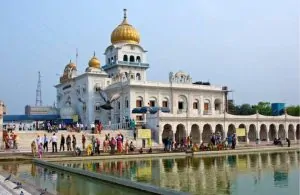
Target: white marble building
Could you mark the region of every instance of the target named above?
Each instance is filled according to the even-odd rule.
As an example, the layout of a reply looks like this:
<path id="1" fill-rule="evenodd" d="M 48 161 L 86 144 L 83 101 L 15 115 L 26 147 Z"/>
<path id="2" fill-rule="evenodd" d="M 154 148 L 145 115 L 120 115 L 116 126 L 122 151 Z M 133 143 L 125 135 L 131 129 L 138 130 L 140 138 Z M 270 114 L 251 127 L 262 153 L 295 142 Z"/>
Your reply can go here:
<path id="1" fill-rule="evenodd" d="M 236 128 L 241 127 L 245 128 L 247 132 L 245 141 L 253 141 L 257 138 L 264 140 L 271 140 L 275 137 L 284 137 L 288 136 L 294 140 L 300 138 L 299 121 L 299 117 L 286 116 L 270 117 L 260 115 L 246 116 L 236 116 L 227 114 L 226 109 L 227 95 L 228 91 L 226 86 L 215 86 L 208 84 L 193 84 L 190 75 L 181 71 L 169 74 L 169 80 L 166 82 L 155 82 L 147 80 L 147 70 L 150 66 L 147 57 L 147 52 L 140 43 L 140 36 L 137 30 L 127 22 L 126 10 L 124 10 L 124 20 L 113 31 L 111 35 L 111 44 L 105 49 L 105 65 L 101 67 L 101 64 L 95 53 L 88 63 L 88 66 L 83 74 L 77 75 L 77 65 L 71 62 L 66 66 L 60 79 L 60 83 L 56 85 L 57 91 L 57 104 L 60 109 L 61 117 L 67 119 L 71 119 L 73 115 L 78 114 L 83 123 L 89 125 L 97 121 L 101 121 L 104 125 L 111 124 L 119 124 L 123 122 L 127 119 L 132 119 L 145 122 L 147 127 L 152 129 L 154 140 L 160 143 L 162 138 L 166 136 L 172 136 L 177 140 L 189 135 L 192 135 L 194 142 L 207 141 L 212 132 L 220 132 L 223 136 L 235 132 Z M 113 109 L 108 111 L 101 108 L 104 103 L 99 91 L 104 90 L 110 98 L 115 94 L 120 94 L 120 98 L 112 103 Z M 161 107 L 169 109 L 169 113 L 159 111 L 155 114 L 136 114 L 132 113 L 133 109 L 141 107 Z"/>

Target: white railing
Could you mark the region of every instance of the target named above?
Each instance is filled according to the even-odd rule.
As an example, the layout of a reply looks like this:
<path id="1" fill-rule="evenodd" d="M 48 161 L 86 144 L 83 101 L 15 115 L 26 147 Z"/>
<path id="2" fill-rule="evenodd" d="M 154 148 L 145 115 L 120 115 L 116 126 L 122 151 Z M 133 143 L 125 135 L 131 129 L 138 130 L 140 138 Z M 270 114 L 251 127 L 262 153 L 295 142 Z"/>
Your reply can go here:
<path id="1" fill-rule="evenodd" d="M 130 128 L 130 124 L 129 122 L 125 122 L 123 123 L 119 123 L 107 125 L 104 125 L 103 128 L 105 130 L 113 130 L 124 129 L 128 129 Z"/>

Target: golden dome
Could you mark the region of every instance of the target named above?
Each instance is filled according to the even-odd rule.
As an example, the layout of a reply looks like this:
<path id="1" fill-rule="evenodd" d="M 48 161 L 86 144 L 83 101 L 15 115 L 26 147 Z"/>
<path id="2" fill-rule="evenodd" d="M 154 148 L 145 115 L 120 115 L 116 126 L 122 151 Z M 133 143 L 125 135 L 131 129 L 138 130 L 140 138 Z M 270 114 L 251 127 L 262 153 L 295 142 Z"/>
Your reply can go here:
<path id="1" fill-rule="evenodd" d="M 138 31 L 131 25 L 128 23 L 126 13 L 126 9 L 124 9 L 124 18 L 121 24 L 116 27 L 113 31 L 111 35 L 111 43 L 114 44 L 115 44 L 123 42 L 128 43 L 139 44 L 140 40 L 140 36 Z"/>
<path id="2" fill-rule="evenodd" d="M 98 68 L 100 68 L 100 62 L 95 55 L 95 51 L 94 54 L 94 55 L 89 61 L 89 67 Z"/>

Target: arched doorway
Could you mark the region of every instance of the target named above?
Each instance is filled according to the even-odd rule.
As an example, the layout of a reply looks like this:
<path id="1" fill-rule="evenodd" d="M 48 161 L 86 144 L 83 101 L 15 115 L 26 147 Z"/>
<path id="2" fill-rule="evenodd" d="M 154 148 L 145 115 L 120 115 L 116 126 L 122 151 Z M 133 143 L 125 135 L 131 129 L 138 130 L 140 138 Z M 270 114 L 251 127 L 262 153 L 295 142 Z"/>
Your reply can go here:
<path id="1" fill-rule="evenodd" d="M 297 124 L 296 129 L 296 140 L 300 140 L 300 124 Z"/>
<path id="2" fill-rule="evenodd" d="M 254 142 L 252 141 L 256 141 L 256 132 L 257 134 L 256 130 L 256 126 L 253 124 L 252 123 L 249 127 L 248 136 L 249 141 Z"/>
<path id="3" fill-rule="evenodd" d="M 162 139 L 170 138 L 173 139 L 173 135 L 172 126 L 169 124 L 165 124 L 163 128 L 162 137 Z"/>
<path id="4" fill-rule="evenodd" d="M 228 127 L 228 131 L 227 136 L 230 136 L 234 134 L 235 132 L 236 134 L 236 129 L 234 125 L 232 124 L 231 123 Z"/>
<path id="5" fill-rule="evenodd" d="M 225 137 L 223 127 L 221 124 L 217 124 L 215 129 L 215 133 L 216 135 L 219 134 L 221 135 L 221 139 L 224 139 L 224 135 Z"/>
<path id="6" fill-rule="evenodd" d="M 279 127 L 278 134 L 278 138 L 282 139 L 280 140 L 285 140 L 286 136 L 285 133 L 285 129 L 283 124 L 280 124 Z"/>
<path id="7" fill-rule="evenodd" d="M 263 123 L 260 127 L 260 140 L 263 141 L 267 141 L 267 126 L 264 124 Z"/>
<path id="8" fill-rule="evenodd" d="M 192 136 L 192 143 L 198 143 L 199 145 L 200 141 L 200 130 L 198 125 L 197 124 L 193 124 L 191 128 L 191 131 L 190 136 Z"/>
<path id="9" fill-rule="evenodd" d="M 269 132 L 268 137 L 269 135 L 269 141 L 273 141 L 276 137 L 276 126 L 273 124 L 271 124 L 269 128 Z"/>
<path id="10" fill-rule="evenodd" d="M 202 139 L 203 142 L 206 143 L 210 143 L 210 141 L 212 134 L 212 129 L 210 124 L 205 124 L 203 128 Z"/>
<path id="11" fill-rule="evenodd" d="M 294 128 L 293 124 L 289 124 L 288 129 L 288 139 L 293 140 L 295 139 L 295 135 Z"/>
<path id="12" fill-rule="evenodd" d="M 246 142 L 246 134 L 247 136 L 246 130 L 246 126 L 244 124 L 240 124 L 238 128 L 244 129 L 245 133 L 245 136 L 237 136 L 238 141 L 242 142 Z"/>
<path id="13" fill-rule="evenodd" d="M 186 132 L 185 128 L 183 124 L 178 124 L 180 125 L 177 125 L 175 136 L 175 139 L 176 143 L 181 143 L 182 141 L 186 136 Z"/>

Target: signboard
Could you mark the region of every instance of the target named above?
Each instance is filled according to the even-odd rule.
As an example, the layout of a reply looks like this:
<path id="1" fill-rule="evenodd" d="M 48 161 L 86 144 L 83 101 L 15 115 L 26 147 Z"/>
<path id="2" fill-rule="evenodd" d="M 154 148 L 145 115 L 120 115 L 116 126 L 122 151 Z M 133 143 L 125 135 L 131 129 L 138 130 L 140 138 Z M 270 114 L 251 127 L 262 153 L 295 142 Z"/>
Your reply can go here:
<path id="1" fill-rule="evenodd" d="M 78 115 L 74 115 L 72 116 L 73 122 L 78 122 Z"/>
<path id="2" fill-rule="evenodd" d="M 151 129 L 138 129 L 138 138 L 143 139 L 150 139 L 151 137 Z"/>
<path id="3" fill-rule="evenodd" d="M 246 129 L 244 128 L 237 128 L 236 131 L 236 135 L 239 136 L 246 136 Z"/>

